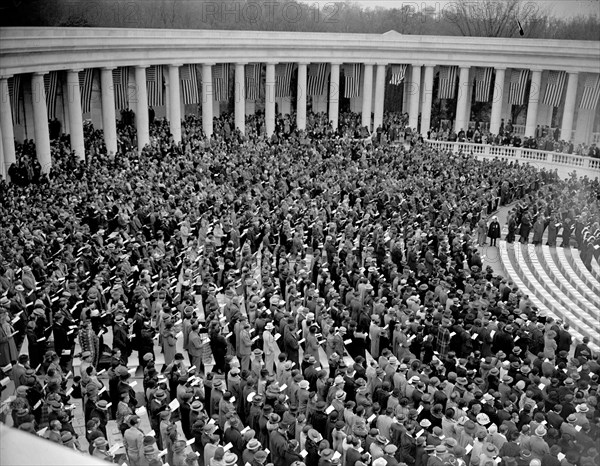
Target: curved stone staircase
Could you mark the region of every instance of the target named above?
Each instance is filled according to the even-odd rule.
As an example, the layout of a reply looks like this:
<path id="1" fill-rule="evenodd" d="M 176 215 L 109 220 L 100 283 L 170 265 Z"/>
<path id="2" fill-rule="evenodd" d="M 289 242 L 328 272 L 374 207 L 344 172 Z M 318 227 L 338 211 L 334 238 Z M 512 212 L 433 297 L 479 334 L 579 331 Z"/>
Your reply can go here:
<path id="1" fill-rule="evenodd" d="M 500 240 L 498 244 L 502 267 L 507 277 L 513 280 L 517 287 L 531 298 L 542 314 L 558 318 L 569 324 L 575 339 L 580 341 L 585 336 L 589 337 L 591 350 L 600 351 L 600 268 L 594 260 L 594 266 L 590 272 L 583 264 L 577 250 L 541 246 L 525 245 L 518 242 L 510 244 Z"/>

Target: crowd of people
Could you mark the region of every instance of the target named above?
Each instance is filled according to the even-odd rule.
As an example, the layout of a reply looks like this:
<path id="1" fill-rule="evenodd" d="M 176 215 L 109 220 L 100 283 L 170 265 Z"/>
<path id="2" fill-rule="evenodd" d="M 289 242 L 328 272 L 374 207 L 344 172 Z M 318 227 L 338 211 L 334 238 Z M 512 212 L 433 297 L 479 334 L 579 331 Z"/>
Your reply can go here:
<path id="1" fill-rule="evenodd" d="M 207 141 L 199 118 L 190 116 L 183 123 L 183 143 L 173 145 L 166 120 L 152 123 L 151 144 L 138 154 L 132 121 L 119 123 L 119 154 L 107 157 L 100 132 L 86 125 L 87 162 L 78 162 L 69 153 L 68 136 L 52 141 L 53 168 L 47 178 L 36 171 L 33 143 L 18 146 L 19 160 L 28 175 L 0 185 L 0 379 L 14 382 L 14 395 L 3 405 L 1 420 L 75 450 L 85 450 L 72 424 L 72 397 L 82 400 L 89 454 L 110 462 L 125 462 L 131 466 L 245 466 L 369 466 L 471 466 L 588 466 L 599 462 L 598 356 L 587 340 L 573 341 L 566 323 L 543 314 L 511 280 L 483 267 L 477 229 L 498 207 L 516 201 L 545 217 L 569 215 L 574 222 L 586 222 L 598 215 L 598 180 L 560 180 L 555 173 L 497 159 L 480 161 L 468 154 L 449 155 L 412 140 L 412 146 L 378 144 L 362 138 L 359 117 L 348 114 L 341 117 L 342 134 L 331 133 L 318 115 L 310 115 L 308 132 L 297 132 L 286 117 L 278 117 L 276 135 L 266 140 L 260 115 L 250 118 L 246 136 L 234 131 L 230 114 L 215 120 L 215 136 Z M 123 435 L 124 456 L 110 448 L 107 424 L 113 419 Z M 136 392 L 131 379 L 139 365 L 144 381 Z M 142 432 L 141 421 L 147 415 L 153 432 Z"/>
<path id="2" fill-rule="evenodd" d="M 465 129 L 452 129 L 447 123 L 428 131 L 428 139 L 455 142 L 465 142 L 503 146 L 520 147 L 539 150 L 600 158 L 600 149 L 596 143 L 587 144 L 582 142 L 576 145 L 572 141 L 560 139 L 560 132 L 558 128 L 552 129 L 547 126 L 538 125 L 534 136 L 526 137 L 518 133 L 510 119 L 506 123 L 502 119 L 498 133 L 494 135 L 478 123 Z"/>

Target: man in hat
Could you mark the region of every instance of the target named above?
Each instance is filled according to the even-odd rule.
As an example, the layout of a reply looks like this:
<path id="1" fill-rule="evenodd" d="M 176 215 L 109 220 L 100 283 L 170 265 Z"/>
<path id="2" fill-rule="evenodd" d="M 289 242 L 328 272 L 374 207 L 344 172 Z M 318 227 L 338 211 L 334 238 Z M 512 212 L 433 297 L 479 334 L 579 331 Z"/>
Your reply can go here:
<path id="1" fill-rule="evenodd" d="M 271 431 L 270 435 L 270 439 L 269 443 L 273 462 L 275 465 L 282 464 L 286 451 L 288 447 L 287 434 L 286 432 L 287 426 L 283 424 L 280 420 L 275 430 Z"/>
<path id="2" fill-rule="evenodd" d="M 130 354 L 130 347 L 129 330 L 126 323 L 125 318 L 122 314 L 118 314 L 114 319 L 113 330 L 113 350 L 120 349 L 121 357 L 121 361 L 125 367 L 127 366 L 128 358 Z"/>
<path id="3" fill-rule="evenodd" d="M 237 355 L 240 360 L 241 366 L 241 370 L 249 370 L 250 368 L 252 349 L 252 338 L 250 334 L 250 325 L 246 320 L 242 325 L 237 343 L 238 345 L 237 351 Z"/>
<path id="4" fill-rule="evenodd" d="M 107 462 L 112 462 L 113 459 L 107 450 L 108 448 L 108 442 L 104 437 L 100 437 L 94 440 L 93 447 L 92 456 L 100 459 Z M 139 465 L 133 463 L 129 463 L 136 466 Z"/>

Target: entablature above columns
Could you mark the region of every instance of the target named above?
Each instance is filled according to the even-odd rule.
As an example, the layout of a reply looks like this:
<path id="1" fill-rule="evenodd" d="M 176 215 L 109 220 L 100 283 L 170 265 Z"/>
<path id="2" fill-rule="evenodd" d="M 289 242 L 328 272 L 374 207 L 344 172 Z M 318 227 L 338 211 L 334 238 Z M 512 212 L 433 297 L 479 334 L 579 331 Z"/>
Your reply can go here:
<path id="1" fill-rule="evenodd" d="M 346 34 L 240 31 L 85 28 L 3 28 L 0 32 L 0 74 L 7 75 L 79 68 L 99 68 L 123 66 L 146 66 L 172 63 L 203 64 L 247 62 L 278 63 L 298 62 L 307 63 L 364 63 L 368 64 L 391 63 L 450 65 L 472 67 L 517 68 L 533 68 L 598 73 L 597 64 L 600 60 L 600 50 L 595 41 L 575 41 L 447 36 L 431 36 L 371 34 Z"/>

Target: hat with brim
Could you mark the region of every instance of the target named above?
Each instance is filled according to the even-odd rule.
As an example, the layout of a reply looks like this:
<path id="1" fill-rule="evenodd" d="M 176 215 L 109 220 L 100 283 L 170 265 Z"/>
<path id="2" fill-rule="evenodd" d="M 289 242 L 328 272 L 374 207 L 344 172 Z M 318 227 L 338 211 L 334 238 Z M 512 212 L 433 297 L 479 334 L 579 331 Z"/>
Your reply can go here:
<path id="1" fill-rule="evenodd" d="M 490 422 L 490 420 L 486 413 L 479 413 L 476 417 L 476 419 L 479 424 L 484 426 L 489 424 Z"/>
<path id="2" fill-rule="evenodd" d="M 585 403 L 576 406 L 576 411 L 579 413 L 586 413 L 589 411 L 589 407 Z"/>
<path id="3" fill-rule="evenodd" d="M 323 438 L 320 433 L 316 430 L 314 429 L 310 429 L 308 432 L 308 438 L 309 438 L 314 442 L 318 444 Z"/>

